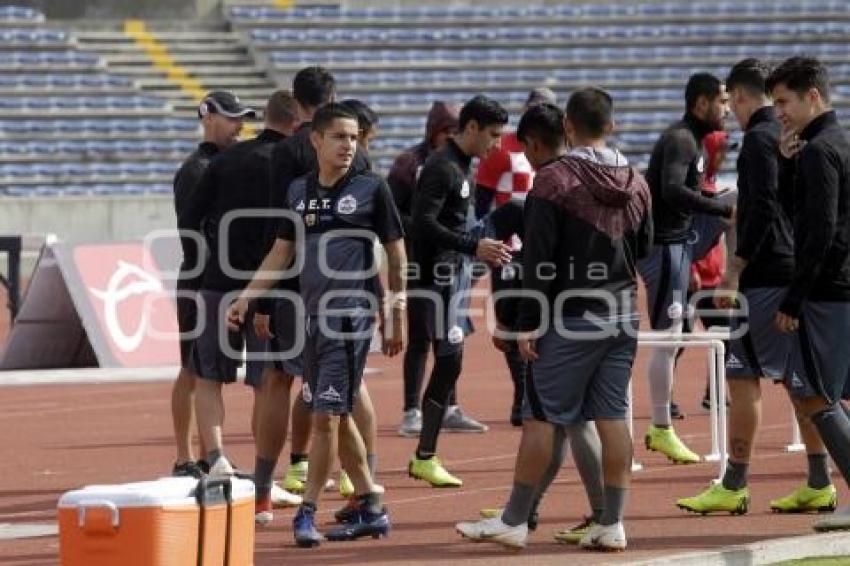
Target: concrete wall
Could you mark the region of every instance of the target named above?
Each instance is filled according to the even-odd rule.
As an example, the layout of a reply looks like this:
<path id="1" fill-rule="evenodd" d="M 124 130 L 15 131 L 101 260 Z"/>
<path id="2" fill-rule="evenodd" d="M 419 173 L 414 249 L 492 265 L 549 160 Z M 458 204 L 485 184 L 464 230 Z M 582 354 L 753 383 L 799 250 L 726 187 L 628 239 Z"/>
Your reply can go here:
<path id="1" fill-rule="evenodd" d="M 147 196 L 133 197 L 75 197 L 53 198 L 12 198 L 0 199 L 0 234 L 56 234 L 61 240 L 71 242 L 99 242 L 141 239 L 152 230 L 177 228 L 172 197 L 168 195 L 160 196 Z"/>

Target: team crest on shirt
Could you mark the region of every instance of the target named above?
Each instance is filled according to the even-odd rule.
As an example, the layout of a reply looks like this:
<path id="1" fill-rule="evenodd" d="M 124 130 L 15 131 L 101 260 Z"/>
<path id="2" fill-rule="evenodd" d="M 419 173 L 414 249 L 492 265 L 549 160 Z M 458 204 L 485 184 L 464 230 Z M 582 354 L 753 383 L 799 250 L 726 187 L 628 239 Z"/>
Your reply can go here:
<path id="1" fill-rule="evenodd" d="M 351 214 L 355 212 L 357 208 L 357 202 L 356 198 L 352 195 L 346 195 L 339 200 L 337 206 L 337 213 L 346 215 Z"/>
<path id="2" fill-rule="evenodd" d="M 465 179 L 461 188 L 460 195 L 463 198 L 468 198 L 470 195 L 470 186 L 468 181 L 466 180 Z"/>
<path id="3" fill-rule="evenodd" d="M 700 157 L 696 165 L 697 169 L 697 170 L 701 175 L 704 171 L 705 167 L 705 161 L 704 156 L 700 156 Z"/>
<path id="4" fill-rule="evenodd" d="M 305 209 L 305 204 L 304 200 L 300 200 L 296 206 L 295 207 L 295 211 L 298 212 L 303 212 Z"/>
<path id="5" fill-rule="evenodd" d="M 310 227 L 314 226 L 316 223 L 316 218 L 317 218 L 315 213 L 312 213 L 305 215 L 304 220 L 305 224 Z"/>

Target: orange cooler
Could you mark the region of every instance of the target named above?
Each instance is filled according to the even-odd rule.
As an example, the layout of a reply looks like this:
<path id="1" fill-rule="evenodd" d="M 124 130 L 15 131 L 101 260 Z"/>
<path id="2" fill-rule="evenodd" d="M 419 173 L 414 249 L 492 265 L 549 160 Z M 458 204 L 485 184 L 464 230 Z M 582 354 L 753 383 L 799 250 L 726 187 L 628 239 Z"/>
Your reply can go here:
<path id="1" fill-rule="evenodd" d="M 185 478 L 165 478 L 155 481 L 115 485 L 96 485 L 65 493 L 58 503 L 61 566 L 253 566 L 254 534 L 254 486 L 252 481 L 238 479 L 216 480 Z"/>

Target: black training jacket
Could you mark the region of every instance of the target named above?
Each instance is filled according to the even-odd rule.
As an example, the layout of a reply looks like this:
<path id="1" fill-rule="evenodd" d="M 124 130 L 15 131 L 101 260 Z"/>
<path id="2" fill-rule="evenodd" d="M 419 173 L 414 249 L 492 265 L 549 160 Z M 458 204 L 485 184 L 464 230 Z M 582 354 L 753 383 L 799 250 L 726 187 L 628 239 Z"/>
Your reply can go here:
<path id="1" fill-rule="evenodd" d="M 198 147 L 182 164 L 175 175 L 173 183 L 174 201 L 178 230 L 197 230 L 197 227 L 188 227 L 186 220 L 186 210 L 200 200 L 205 200 L 207 196 L 197 191 L 198 185 L 204 172 L 212 159 L 219 151 L 218 146 L 211 142 L 201 142 Z M 185 272 L 193 269 L 197 266 L 199 252 L 196 243 L 193 239 L 180 237 L 183 258 L 180 272 Z M 178 286 L 179 289 L 198 289 L 201 281 L 200 277 L 188 279 L 181 276 Z"/>
<path id="2" fill-rule="evenodd" d="M 681 120 L 671 125 L 661 136 L 653 148 L 646 176 L 652 195 L 652 209 L 655 232 L 655 243 L 679 243 L 688 240 L 693 215 L 700 212 L 716 216 L 731 217 L 732 208 L 701 192 L 701 183 L 704 167 L 702 140 L 713 128 L 687 112 Z"/>
<path id="3" fill-rule="evenodd" d="M 257 217 L 239 218 L 229 223 L 229 227 L 224 227 L 223 222 L 227 214 L 242 209 L 267 209 L 269 201 L 268 168 L 272 147 L 285 136 L 273 130 L 265 129 L 254 139 L 237 143 L 221 153 L 213 159 L 200 181 L 198 188 L 207 198 L 200 200 L 186 210 L 186 222 L 193 229 L 203 229 L 203 233 L 210 251 L 210 256 L 203 274 L 202 289 L 226 292 L 244 288 L 259 266 L 269 245 L 265 220 Z M 234 268 L 246 272 L 238 276 L 226 273 L 223 258 Z M 227 250 L 221 250 L 220 233 L 223 228 L 226 232 Z"/>
<path id="4" fill-rule="evenodd" d="M 444 147 L 429 156 L 422 168 L 413 197 L 412 212 L 412 231 L 413 255 L 419 266 L 421 283 L 428 284 L 434 280 L 434 264 L 448 260 L 456 253 L 475 255 L 479 240 L 469 232 L 470 209 L 472 200 L 472 185 L 469 180 L 471 158 L 464 153 L 451 138 Z M 417 281 L 410 281 L 414 286 Z"/>
<path id="5" fill-rule="evenodd" d="M 780 126 L 772 107 L 763 107 L 755 112 L 748 122 L 737 162 L 738 184 L 738 194 L 736 220 L 737 240 L 736 255 L 749 263 L 741 275 L 740 285 L 741 289 L 756 287 L 783 287 L 788 285 L 793 274 L 794 263 L 793 240 L 791 220 L 782 200 L 780 188 L 779 165 L 780 158 L 779 149 Z"/>
<path id="6" fill-rule="evenodd" d="M 796 157 L 796 170 L 793 195 L 794 217 L 795 271 L 789 290 L 779 310 L 797 318 L 805 300 L 845 302 L 850 301 L 850 139 L 839 123 L 834 112 L 830 110 L 812 121 L 799 135 L 805 145 Z"/>

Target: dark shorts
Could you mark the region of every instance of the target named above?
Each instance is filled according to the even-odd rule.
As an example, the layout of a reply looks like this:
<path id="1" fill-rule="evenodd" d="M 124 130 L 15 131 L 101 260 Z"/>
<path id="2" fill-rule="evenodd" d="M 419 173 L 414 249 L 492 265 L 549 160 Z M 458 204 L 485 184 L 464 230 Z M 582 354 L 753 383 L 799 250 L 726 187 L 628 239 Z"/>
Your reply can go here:
<path id="1" fill-rule="evenodd" d="M 653 330 L 667 330 L 681 322 L 688 313 L 686 312 L 691 263 L 704 257 L 715 246 L 725 230 L 726 224 L 722 218 L 703 214 L 695 214 L 693 218 L 689 239 L 685 242 L 653 245 L 649 256 L 638 262 L 638 270 L 646 287 L 650 325 Z M 726 191 L 720 199 L 734 204 L 737 191 Z"/>
<path id="2" fill-rule="evenodd" d="M 308 317 L 306 325 L 307 333 L 304 351 L 304 377 L 302 391 L 304 401 L 313 412 L 336 415 L 346 415 L 352 412 L 365 368 L 375 324 L 375 317 L 373 313 L 365 312 L 348 316 L 338 316 L 326 317 L 326 330 L 321 329 L 320 320 L 316 317 Z M 336 333 L 342 333 L 352 336 L 347 338 L 332 335 L 327 328 Z"/>
<path id="3" fill-rule="evenodd" d="M 847 346 L 847 341 L 850 334 L 850 303 L 808 301 L 804 304 L 800 319 L 800 326 L 798 332 L 792 335 L 792 343 L 791 352 L 785 374 L 785 383 L 793 397 L 802 398 L 822 396 L 830 403 L 838 402 L 847 390 L 848 376 L 850 372 L 850 350 Z"/>
<path id="4" fill-rule="evenodd" d="M 177 285 L 176 305 L 178 329 L 180 334 L 179 340 L 181 363 L 181 367 L 186 368 L 190 368 L 193 346 L 194 342 L 196 338 L 195 333 L 197 329 L 197 304 L 194 297 L 198 290 L 181 279 Z"/>
<path id="5" fill-rule="evenodd" d="M 638 262 L 638 271 L 645 284 L 651 328 L 655 330 L 666 330 L 677 324 L 683 323 L 687 302 L 689 278 L 691 262 L 691 247 L 686 243 L 652 245 L 649 256 Z"/>
<path id="6" fill-rule="evenodd" d="M 273 358 L 272 365 L 276 369 L 292 376 L 303 376 L 303 362 L 302 358 L 304 342 L 305 320 L 302 309 L 298 309 L 291 299 L 280 297 L 274 300 L 274 308 L 271 320 L 271 325 L 273 336 L 269 342 L 268 349 Z"/>
<path id="7" fill-rule="evenodd" d="M 469 260 L 463 258 L 458 263 L 455 276 L 447 277 L 443 282 L 436 282 L 432 285 L 408 291 L 408 331 L 410 340 L 426 342 L 433 344 L 435 355 L 439 356 L 452 355 L 463 350 L 464 340 L 475 330 L 467 314 L 470 301 L 469 292 L 472 286 L 472 274 Z"/>
<path id="8" fill-rule="evenodd" d="M 597 324 L 578 317 L 563 319 L 563 326 L 572 333 L 598 333 L 603 329 L 605 335 L 581 339 L 577 337 L 563 336 L 553 327 L 537 341 L 538 358 L 533 364 L 526 380 L 525 417 L 560 425 L 571 425 L 594 419 L 621 420 L 626 418 L 629 405 L 628 389 L 637 348 L 638 319 Z"/>
<path id="9" fill-rule="evenodd" d="M 231 383 L 237 381 L 237 372 L 243 361 L 243 348 L 248 354 L 245 383 L 251 387 L 258 388 L 262 387 L 262 377 L 266 364 L 261 359 L 267 348 L 266 343 L 257 337 L 252 324 L 246 324 L 241 331 L 233 332 L 227 330 L 224 316 L 229 303 L 224 303 L 227 293 L 202 289 L 199 293 L 199 300 L 204 309 L 203 327 L 199 336 L 193 342 L 189 368 L 201 378 L 224 383 Z M 250 311 L 246 320 L 252 320 L 253 311 Z"/>
<path id="10" fill-rule="evenodd" d="M 236 382 L 238 369 L 242 363 L 241 355 L 236 357 L 232 352 L 241 352 L 245 345 L 245 339 L 242 332 L 232 332 L 227 330 L 224 321 L 224 313 L 228 305 L 224 303 L 225 293 L 215 291 L 199 290 L 200 304 L 203 308 L 202 329 L 201 334 L 194 342 L 190 369 L 201 378 L 224 383 Z M 231 350 L 231 356 L 226 350 Z"/>
<path id="11" fill-rule="evenodd" d="M 779 331 L 775 325 L 776 313 L 787 292 L 786 288 L 772 287 L 746 289 L 742 292 L 747 304 L 747 318 L 734 318 L 730 329 L 733 336 L 742 335 L 730 341 L 726 365 L 727 379 L 766 378 L 781 381 L 792 349 L 792 337 Z"/>

